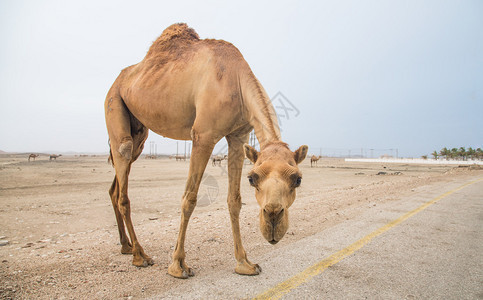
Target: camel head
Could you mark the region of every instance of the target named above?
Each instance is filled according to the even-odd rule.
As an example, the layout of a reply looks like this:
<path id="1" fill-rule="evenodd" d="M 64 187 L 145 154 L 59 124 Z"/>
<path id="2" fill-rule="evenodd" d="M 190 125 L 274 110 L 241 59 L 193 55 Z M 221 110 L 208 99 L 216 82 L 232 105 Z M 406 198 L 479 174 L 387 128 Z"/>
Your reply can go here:
<path id="1" fill-rule="evenodd" d="M 289 226 L 288 215 L 288 210 L 295 200 L 296 194 L 296 188 L 300 186 L 302 178 L 298 165 L 305 159 L 308 150 L 308 146 L 304 145 L 294 152 L 290 151 L 287 144 L 280 142 L 272 142 L 264 147 L 260 152 L 245 143 L 244 147 L 245 155 L 254 165 L 248 176 L 249 183 L 255 188 L 255 194 L 257 201 L 260 206 L 260 229 L 263 236 L 269 243 L 274 244 L 280 241 L 286 232 Z"/>

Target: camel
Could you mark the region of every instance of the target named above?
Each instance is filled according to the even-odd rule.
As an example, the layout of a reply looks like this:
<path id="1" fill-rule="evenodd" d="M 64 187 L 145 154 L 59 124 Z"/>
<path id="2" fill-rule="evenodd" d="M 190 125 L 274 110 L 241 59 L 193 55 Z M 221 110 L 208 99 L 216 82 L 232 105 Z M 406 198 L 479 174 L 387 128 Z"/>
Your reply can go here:
<path id="1" fill-rule="evenodd" d="M 176 155 L 175 157 L 177 162 L 178 160 L 182 161 L 180 160 L 186 161 L 186 156 L 180 155 Z"/>
<path id="2" fill-rule="evenodd" d="M 311 167 L 312 167 L 314 163 L 317 168 L 317 164 L 318 160 L 323 156 L 318 156 L 312 155 L 311 160 Z"/>
<path id="3" fill-rule="evenodd" d="M 59 157 L 63 155 L 61 154 L 57 155 L 53 154 L 52 155 L 51 154 L 49 159 L 51 162 L 52 159 L 57 160 L 55 159 Z"/>
<path id="4" fill-rule="evenodd" d="M 40 156 L 36 154 L 30 154 L 28 158 L 29 163 L 30 161 L 30 160 L 32 157 L 35 162 L 35 158 Z"/>
<path id="5" fill-rule="evenodd" d="M 255 196 L 260 208 L 260 229 L 263 236 L 269 243 L 275 244 L 281 240 L 288 228 L 288 209 L 295 200 L 296 189 L 301 183 L 302 177 L 297 165 L 306 158 L 308 148 L 305 144 L 293 152 L 282 140 L 276 114 L 267 94 L 236 47 L 222 40 L 200 39 L 197 33 L 185 24 L 179 23 L 166 28 L 158 39 L 152 44 L 145 57 L 140 63 L 123 69 L 108 92 L 105 102 L 105 119 L 110 142 L 110 160 L 115 169 L 115 176 L 109 191 L 117 221 L 121 245 L 121 253 L 133 255 L 132 265 L 146 267 L 153 264 L 153 260 L 144 251 L 137 237 L 132 223 L 128 193 L 128 177 L 132 163 L 140 156 L 148 134 L 148 129 L 160 135 L 179 140 L 191 140 L 193 144 L 187 181 L 182 199 L 180 228 L 168 273 L 177 278 L 187 278 L 195 274 L 186 262 L 185 241 L 188 223 L 197 202 L 197 195 L 202 177 L 215 145 L 224 136 L 228 143 L 228 195 L 227 199 L 234 243 L 234 253 L 236 261 L 235 273 L 246 275 L 258 275 L 261 271 L 259 265 L 249 261 L 242 243 L 239 220 L 241 206 L 240 185 L 245 155 L 255 164 L 248 177 L 249 182 L 255 189 Z M 253 127 L 260 144 L 260 152 L 246 144 Z"/>
<path id="6" fill-rule="evenodd" d="M 215 155 L 217 156 L 213 156 L 212 160 L 212 164 L 214 167 L 218 163 L 219 166 L 221 166 L 221 162 L 229 157 L 226 155 Z"/>

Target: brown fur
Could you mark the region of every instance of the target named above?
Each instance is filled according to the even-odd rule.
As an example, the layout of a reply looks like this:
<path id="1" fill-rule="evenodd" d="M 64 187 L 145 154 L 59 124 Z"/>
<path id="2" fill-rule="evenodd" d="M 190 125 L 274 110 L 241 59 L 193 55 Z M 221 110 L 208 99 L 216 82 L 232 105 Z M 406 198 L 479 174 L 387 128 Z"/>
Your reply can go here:
<path id="1" fill-rule="evenodd" d="M 241 206 L 240 183 L 245 151 L 248 157 L 255 162 L 254 169 L 263 164 L 265 172 L 261 185 L 257 187 L 256 196 L 264 213 L 260 215 L 262 235 L 271 243 L 279 242 L 288 227 L 288 209 L 295 198 L 295 188 L 292 182 L 300 176 L 297 165 L 305 158 L 307 147 L 303 146 L 293 153 L 282 141 L 275 111 L 265 91 L 236 47 L 227 42 L 219 40 L 200 40 L 196 32 L 185 24 L 174 24 L 166 29 L 152 45 L 143 61 L 123 70 L 109 90 L 105 103 L 105 117 L 110 140 L 110 158 L 117 173 L 109 190 L 118 225 L 122 253 L 132 253 L 134 266 L 147 266 L 153 264 L 153 260 L 145 253 L 136 237 L 130 214 L 130 201 L 127 193 L 128 179 L 131 165 L 141 154 L 149 129 L 163 136 L 175 139 L 193 141 L 188 179 L 182 201 L 181 225 L 173 257 L 168 273 L 175 277 L 186 278 L 194 274 L 186 263 L 184 246 L 188 222 L 196 204 L 200 182 L 215 145 L 221 138 L 226 137 L 228 144 L 228 178 L 229 182 L 228 203 L 235 246 L 236 273 L 256 276 L 262 269 L 248 260 L 241 239 L 239 217 Z M 247 145 L 249 132 L 254 129 L 262 149 L 260 153 Z M 274 216 L 283 206 L 285 213 Z"/>
<path id="2" fill-rule="evenodd" d="M 57 154 L 53 154 L 49 156 L 49 157 L 50 162 L 53 158 L 55 161 L 58 157 L 62 156 L 62 154 L 56 155 Z"/>
<path id="3" fill-rule="evenodd" d="M 29 163 L 31 158 L 35 161 L 35 158 L 39 156 L 40 155 L 34 154 L 30 154 L 28 158 Z"/>
<path id="4" fill-rule="evenodd" d="M 320 156 L 318 156 L 312 155 L 311 160 L 311 167 L 312 167 L 314 163 L 316 167 L 317 165 L 318 160 L 322 157 Z"/>
<path id="5" fill-rule="evenodd" d="M 213 51 L 216 59 L 216 78 L 221 81 L 226 70 L 225 63 L 226 60 L 242 60 L 243 57 L 236 47 L 230 43 L 222 40 L 208 39 L 200 40 L 198 35 L 195 30 L 189 27 L 184 23 L 178 23 L 172 25 L 165 29 L 159 38 L 154 41 L 145 57 L 144 61 L 149 62 L 147 67 L 150 71 L 145 75 L 153 77 L 169 62 L 176 62 L 179 64 L 175 67 L 182 67 L 186 61 L 188 61 L 195 51 L 201 47 L 207 47 Z"/>
<path id="6" fill-rule="evenodd" d="M 198 35 L 194 29 L 190 28 L 184 23 L 178 23 L 170 26 L 164 30 L 160 36 L 154 41 L 149 50 L 145 58 L 159 57 L 164 55 L 168 52 L 173 52 L 178 50 L 176 48 L 180 47 L 185 48 L 183 47 L 191 46 L 191 44 L 200 40 Z"/>
<path id="7" fill-rule="evenodd" d="M 263 148 L 261 154 L 251 147 L 245 144 L 245 150 L 248 158 L 257 158 L 253 160 L 254 166 L 249 175 L 251 183 L 256 189 L 255 194 L 257 201 L 261 207 L 260 212 L 260 229 L 264 238 L 272 244 L 276 244 L 281 240 L 288 228 L 289 223 L 288 216 L 288 210 L 293 203 L 296 195 L 297 181 L 301 179 L 301 174 L 297 166 L 306 157 L 308 146 L 302 146 L 294 152 L 290 151 L 287 144 L 278 141 L 269 143 Z"/>

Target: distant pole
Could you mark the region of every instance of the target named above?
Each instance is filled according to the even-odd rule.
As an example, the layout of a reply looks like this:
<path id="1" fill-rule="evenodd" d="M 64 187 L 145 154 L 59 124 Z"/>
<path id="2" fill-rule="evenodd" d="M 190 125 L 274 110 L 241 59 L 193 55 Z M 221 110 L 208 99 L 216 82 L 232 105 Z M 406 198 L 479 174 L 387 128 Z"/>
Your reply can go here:
<path id="1" fill-rule="evenodd" d="M 396 158 L 398 158 L 398 149 L 396 147 Z"/>
<path id="2" fill-rule="evenodd" d="M 253 131 L 251 132 L 250 133 L 250 145 L 253 147 L 255 147 L 255 132 Z"/>
<path id="3" fill-rule="evenodd" d="M 184 149 L 184 157 L 186 158 L 187 153 L 186 150 L 186 142 L 185 140 Z"/>
<path id="4" fill-rule="evenodd" d="M 349 148 L 348 152 L 348 156 L 350 159 L 351 155 L 351 150 Z"/>
<path id="5" fill-rule="evenodd" d="M 253 132 L 253 139 L 254 149 L 256 147 L 257 143 L 257 138 L 254 131 Z"/>
<path id="6" fill-rule="evenodd" d="M 154 146 L 155 148 L 154 141 L 150 141 L 150 155 L 151 157 L 154 153 L 153 154 L 154 150 Z"/>
<path id="7" fill-rule="evenodd" d="M 177 140 L 177 150 L 176 154 L 178 157 L 178 147 L 179 149 L 178 145 L 179 147 L 179 142 Z"/>
<path id="8" fill-rule="evenodd" d="M 363 158 L 364 157 L 363 152 L 363 148 L 361 148 L 361 158 Z"/>

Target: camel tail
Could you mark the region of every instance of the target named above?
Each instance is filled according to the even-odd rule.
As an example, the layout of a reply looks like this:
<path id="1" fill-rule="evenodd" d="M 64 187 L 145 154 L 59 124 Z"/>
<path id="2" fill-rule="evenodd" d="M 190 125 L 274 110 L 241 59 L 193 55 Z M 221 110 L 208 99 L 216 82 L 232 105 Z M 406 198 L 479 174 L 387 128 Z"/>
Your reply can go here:
<path id="1" fill-rule="evenodd" d="M 243 104 L 247 112 L 249 123 L 254 127 L 256 135 L 262 148 L 268 143 L 275 141 L 279 141 L 281 138 L 280 130 L 276 113 L 271 101 L 263 87 L 248 66 L 247 70 L 239 75 L 239 79 L 240 91 L 242 95 Z"/>
<path id="2" fill-rule="evenodd" d="M 114 166 L 114 163 L 112 155 L 112 151 L 110 148 L 109 155 L 107 162 L 108 160 L 108 164 L 112 164 L 110 165 Z"/>

